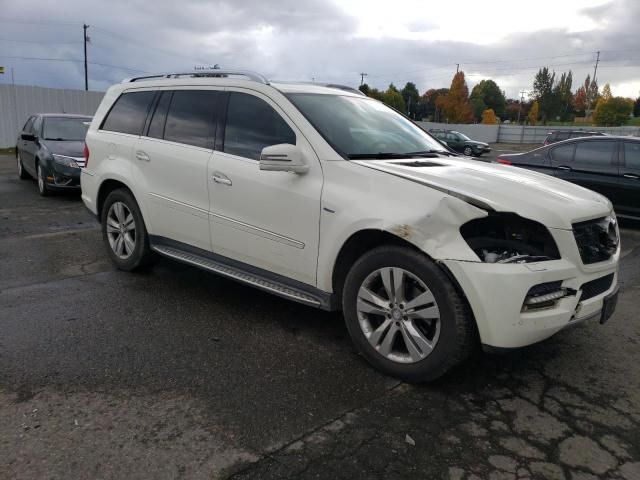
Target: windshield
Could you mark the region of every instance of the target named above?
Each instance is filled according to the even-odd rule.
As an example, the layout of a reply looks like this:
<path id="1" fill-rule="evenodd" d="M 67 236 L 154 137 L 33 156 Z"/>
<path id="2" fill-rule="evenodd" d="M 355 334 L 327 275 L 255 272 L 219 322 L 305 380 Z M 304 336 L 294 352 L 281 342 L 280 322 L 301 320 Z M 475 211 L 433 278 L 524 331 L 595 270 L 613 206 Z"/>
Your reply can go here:
<path id="1" fill-rule="evenodd" d="M 379 101 L 363 97 L 301 93 L 294 93 L 286 95 L 332 146 L 337 151 L 346 158 L 381 157 L 385 155 L 407 155 L 438 151 L 447 153 L 443 145 L 407 119 Z"/>
<path id="2" fill-rule="evenodd" d="M 92 118 L 74 117 L 45 117 L 43 124 L 43 138 L 46 140 L 67 140 L 80 141 L 84 140 L 88 128 Z"/>

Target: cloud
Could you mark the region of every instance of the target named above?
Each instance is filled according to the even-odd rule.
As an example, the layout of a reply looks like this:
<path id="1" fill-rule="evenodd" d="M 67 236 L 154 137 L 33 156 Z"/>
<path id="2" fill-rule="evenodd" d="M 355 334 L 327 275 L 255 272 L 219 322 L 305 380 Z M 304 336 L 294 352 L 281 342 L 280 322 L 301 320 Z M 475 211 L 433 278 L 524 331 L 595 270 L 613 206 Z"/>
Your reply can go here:
<path id="1" fill-rule="evenodd" d="M 619 0 L 584 8 L 582 0 L 575 0 L 574 19 L 587 18 L 586 24 L 567 18 L 567 26 L 545 27 L 543 22 L 513 17 L 495 6 L 496 17 L 490 22 L 468 22 L 443 33 L 438 21 L 451 13 L 434 11 L 438 6 L 410 10 L 399 0 L 392 24 L 406 16 L 406 20 L 397 30 L 387 29 L 376 35 L 359 35 L 359 27 L 374 9 L 378 21 L 381 8 L 392 8 L 372 2 L 365 8 L 343 8 L 353 0 L 330 1 L 324 0 L 186 0 L 179 2 L 164 0 L 113 0 L 107 3 L 93 0 L 7 0 L 1 17 L 28 19 L 23 12 L 38 11 L 38 24 L 4 22 L 2 37 L 40 43 L 0 42 L 0 55 L 82 59 L 82 22 L 90 23 L 89 61 L 121 68 L 92 64 L 89 68 L 92 89 L 103 89 L 136 72 L 125 67 L 146 72 L 189 70 L 199 63 L 254 69 L 276 79 L 321 80 L 358 85 L 361 71 L 368 73 L 367 81 L 375 87 L 384 88 L 391 82 L 401 86 L 408 81 L 414 81 L 420 90 L 448 86 L 458 63 L 466 73 L 470 87 L 483 78 L 494 78 L 509 96 L 517 97 L 520 89 L 531 89 L 533 76 L 539 67 L 547 65 L 558 72 L 573 70 L 576 86 L 593 70 L 596 49 L 602 51 L 598 74 L 601 85 L 610 81 L 615 94 L 635 95 L 640 88 L 640 34 L 635 24 L 640 17 L 640 3 L 635 0 Z M 0 57 L 0 64 L 15 66 L 17 82 L 71 88 L 83 88 L 82 63 L 6 60 Z M 505 32 L 489 42 L 482 35 L 488 30 Z M 463 42 L 456 32 L 465 33 Z M 583 27 L 574 31 L 577 22 Z"/>

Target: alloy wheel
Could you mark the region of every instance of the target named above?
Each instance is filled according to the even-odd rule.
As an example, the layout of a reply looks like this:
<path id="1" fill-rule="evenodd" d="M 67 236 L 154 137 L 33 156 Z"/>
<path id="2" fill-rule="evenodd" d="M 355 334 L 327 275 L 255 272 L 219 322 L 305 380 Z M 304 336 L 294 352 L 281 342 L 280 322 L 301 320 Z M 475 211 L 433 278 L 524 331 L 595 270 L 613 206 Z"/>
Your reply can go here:
<path id="1" fill-rule="evenodd" d="M 124 260 L 130 257 L 135 249 L 136 239 L 136 228 L 134 216 L 125 203 L 121 202 L 114 202 L 109 209 L 106 220 L 106 232 L 110 247 L 117 257 Z"/>
<path id="2" fill-rule="evenodd" d="M 41 166 L 39 164 L 37 167 L 37 176 L 38 188 L 41 193 L 43 193 L 45 189 L 45 183 Z"/>
<path id="3" fill-rule="evenodd" d="M 17 163 L 18 175 L 21 176 L 23 175 L 23 171 L 22 162 L 19 154 L 18 153 L 17 159 Z"/>
<path id="4" fill-rule="evenodd" d="M 356 308 L 360 327 L 368 341 L 381 355 L 394 362 L 403 363 L 413 363 L 423 360 L 433 351 L 439 339 L 441 326 L 440 313 L 437 303 L 431 291 L 423 281 L 409 271 L 396 267 L 386 267 L 374 271 L 366 277 L 359 289 Z"/>

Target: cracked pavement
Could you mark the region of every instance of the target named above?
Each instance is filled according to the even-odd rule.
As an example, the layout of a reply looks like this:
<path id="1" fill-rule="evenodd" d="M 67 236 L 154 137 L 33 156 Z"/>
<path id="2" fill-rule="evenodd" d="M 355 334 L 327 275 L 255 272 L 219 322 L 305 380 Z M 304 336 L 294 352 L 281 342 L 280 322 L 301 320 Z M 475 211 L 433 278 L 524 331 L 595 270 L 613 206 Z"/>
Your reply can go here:
<path id="1" fill-rule="evenodd" d="M 354 352 L 340 316 L 305 307 L 164 259 L 149 272 L 134 275 L 115 271 L 109 262 L 96 224 L 76 196 L 38 197 L 34 182 L 17 180 L 12 157 L 0 157 L 0 426 L 0 479 L 142 478 L 329 479 L 449 478 L 454 479 L 640 479 L 640 247 L 640 228 L 632 223 L 622 229 L 623 254 L 620 276 L 623 283 L 617 311 L 604 327 L 593 321 L 570 328 L 539 344 L 498 357 L 479 353 L 436 384 L 406 385 L 375 372 Z"/>

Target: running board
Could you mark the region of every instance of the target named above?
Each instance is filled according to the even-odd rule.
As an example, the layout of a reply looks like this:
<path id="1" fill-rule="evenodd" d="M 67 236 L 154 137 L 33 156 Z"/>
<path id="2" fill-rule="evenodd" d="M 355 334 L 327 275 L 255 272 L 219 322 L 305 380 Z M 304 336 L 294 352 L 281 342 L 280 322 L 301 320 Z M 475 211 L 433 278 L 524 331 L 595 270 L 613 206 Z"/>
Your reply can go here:
<path id="1" fill-rule="evenodd" d="M 167 257 L 232 279 L 255 287 L 294 301 L 325 310 L 331 310 L 330 294 L 318 291 L 320 295 L 316 296 L 301 289 L 293 287 L 277 280 L 268 278 L 257 273 L 252 273 L 235 266 L 229 265 L 217 260 L 169 246 L 152 244 L 151 249 L 160 254 Z"/>

